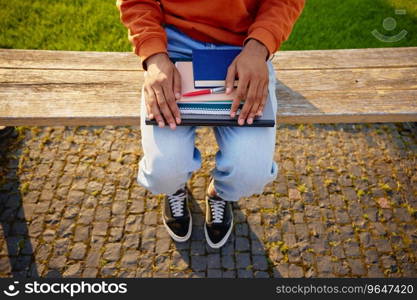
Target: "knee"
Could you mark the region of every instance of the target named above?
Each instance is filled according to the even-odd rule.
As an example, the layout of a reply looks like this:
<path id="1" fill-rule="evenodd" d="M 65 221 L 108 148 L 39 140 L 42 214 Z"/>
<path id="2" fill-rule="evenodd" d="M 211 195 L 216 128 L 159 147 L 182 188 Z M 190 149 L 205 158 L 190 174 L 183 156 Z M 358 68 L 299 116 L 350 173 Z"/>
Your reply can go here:
<path id="1" fill-rule="evenodd" d="M 264 186 L 276 178 L 276 171 L 277 167 L 275 161 L 270 161 L 266 166 L 266 164 L 262 165 L 261 164 L 257 165 L 250 164 L 242 165 L 242 167 L 237 167 L 235 171 L 235 178 L 241 182 L 241 185 L 246 187 L 248 191 L 246 194 L 262 193 Z"/>
<path id="2" fill-rule="evenodd" d="M 168 194 L 174 193 L 180 186 L 179 185 L 185 181 L 187 176 L 186 171 L 184 167 L 178 164 L 173 164 L 168 160 L 156 160 L 148 161 L 144 158 L 140 161 L 139 166 L 138 175 L 137 179 L 138 183 L 150 191 L 154 194 L 159 194 L 163 193 Z"/>
<path id="3" fill-rule="evenodd" d="M 248 196 L 261 193 L 266 185 L 277 177 L 278 168 L 276 162 L 271 158 L 259 156 L 245 159 L 239 159 L 234 161 L 231 169 L 230 176 L 232 177 L 232 181 L 236 182 L 239 186 L 239 188 L 242 192 L 242 196 Z"/>

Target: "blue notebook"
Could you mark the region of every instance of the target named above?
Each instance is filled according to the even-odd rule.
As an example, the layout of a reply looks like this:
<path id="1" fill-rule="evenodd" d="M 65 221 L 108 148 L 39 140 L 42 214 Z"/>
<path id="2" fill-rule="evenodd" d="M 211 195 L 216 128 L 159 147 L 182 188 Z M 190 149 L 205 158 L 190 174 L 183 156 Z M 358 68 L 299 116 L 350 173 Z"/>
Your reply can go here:
<path id="1" fill-rule="evenodd" d="M 192 53 L 194 84 L 195 88 L 208 88 L 224 86 L 228 68 L 235 58 L 241 51 L 240 49 L 194 49 Z M 233 85 L 237 86 L 237 79 Z"/>

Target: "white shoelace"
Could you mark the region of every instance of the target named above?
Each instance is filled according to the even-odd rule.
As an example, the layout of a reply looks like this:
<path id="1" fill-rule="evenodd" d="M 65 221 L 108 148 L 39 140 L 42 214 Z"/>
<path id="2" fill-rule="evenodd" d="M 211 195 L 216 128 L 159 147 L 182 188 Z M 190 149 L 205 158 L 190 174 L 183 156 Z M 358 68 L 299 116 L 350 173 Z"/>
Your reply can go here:
<path id="1" fill-rule="evenodd" d="M 174 217 L 182 217 L 183 215 L 183 211 L 184 203 L 186 196 L 186 195 L 185 191 L 177 195 L 169 195 L 168 198 L 169 203 Z"/>
<path id="2" fill-rule="evenodd" d="M 209 199 L 209 204 L 210 204 L 213 222 L 214 223 L 222 223 L 223 219 L 224 210 L 226 205 L 226 201 L 222 200 L 215 200 Z"/>

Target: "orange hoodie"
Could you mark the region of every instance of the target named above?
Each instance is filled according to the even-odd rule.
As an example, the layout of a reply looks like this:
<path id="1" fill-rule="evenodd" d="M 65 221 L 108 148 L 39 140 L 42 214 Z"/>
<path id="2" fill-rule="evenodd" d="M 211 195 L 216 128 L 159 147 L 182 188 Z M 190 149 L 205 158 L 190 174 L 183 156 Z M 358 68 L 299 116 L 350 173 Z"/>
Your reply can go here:
<path id="1" fill-rule="evenodd" d="M 167 40 L 163 25 L 170 24 L 194 39 L 205 42 L 218 43 L 223 43 L 241 46 L 250 38 L 256 39 L 265 45 L 271 54 L 278 50 L 282 42 L 287 39 L 295 22 L 302 10 L 305 0 L 159 0 L 117 0 L 117 5 L 120 11 L 122 23 L 128 28 L 130 40 L 134 46 L 135 52 L 143 61 L 153 54 L 167 52 Z"/>

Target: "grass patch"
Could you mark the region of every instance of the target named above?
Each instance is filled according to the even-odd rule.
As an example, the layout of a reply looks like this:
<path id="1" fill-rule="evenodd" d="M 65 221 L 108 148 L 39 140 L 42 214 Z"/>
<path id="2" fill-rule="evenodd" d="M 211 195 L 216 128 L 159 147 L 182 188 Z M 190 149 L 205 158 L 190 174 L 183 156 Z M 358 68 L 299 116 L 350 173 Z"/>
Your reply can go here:
<path id="1" fill-rule="evenodd" d="M 35 49 L 64 50 L 113 51 L 130 51 L 131 47 L 126 37 L 127 32 L 120 22 L 115 0 L 34 0 L 29 2 L 25 0 L 0 0 L 0 26 L 1 30 L 0 43 L 0 48 Z"/>
<path id="2" fill-rule="evenodd" d="M 25 0 L 0 0 L 0 48 L 66 50 L 93 51 L 131 51 L 131 46 L 127 38 L 127 31 L 119 21 L 119 13 L 116 7 L 115 0 L 33 0 L 29 2 Z M 334 49 L 351 48 L 367 48 L 417 46 L 417 3 L 413 0 L 347 0 L 343 1 L 325 0 L 307 1 L 304 12 L 297 23 L 289 40 L 282 45 L 282 50 Z M 382 34 L 389 36 L 395 35 L 404 29 L 408 31 L 407 36 L 399 42 L 391 43 L 382 42 L 375 38 L 371 32 L 376 29 Z M 383 28 L 383 21 L 389 17 L 395 18 L 396 24 L 395 29 L 388 31 Z M 406 15 L 396 15 L 395 9 L 406 9 Z"/>
<path id="3" fill-rule="evenodd" d="M 417 46 L 417 28 L 415 25 L 417 22 L 417 3 L 413 0 L 347 0 L 343 1 L 325 0 L 307 1 L 304 12 L 296 24 L 289 40 L 282 45 L 282 50 L 303 50 L 326 49 L 372 48 Z M 400 41 L 392 43 L 383 42 L 379 40 L 372 35 L 372 30 L 377 30 L 382 34 L 389 36 L 393 36 L 404 30 L 408 32 L 407 36 Z M 396 23 L 395 29 L 391 30 L 385 30 L 383 23 L 385 19 L 390 17 L 395 19 Z M 397 15 L 395 11 L 401 9 L 406 9 L 406 15 Z"/>

